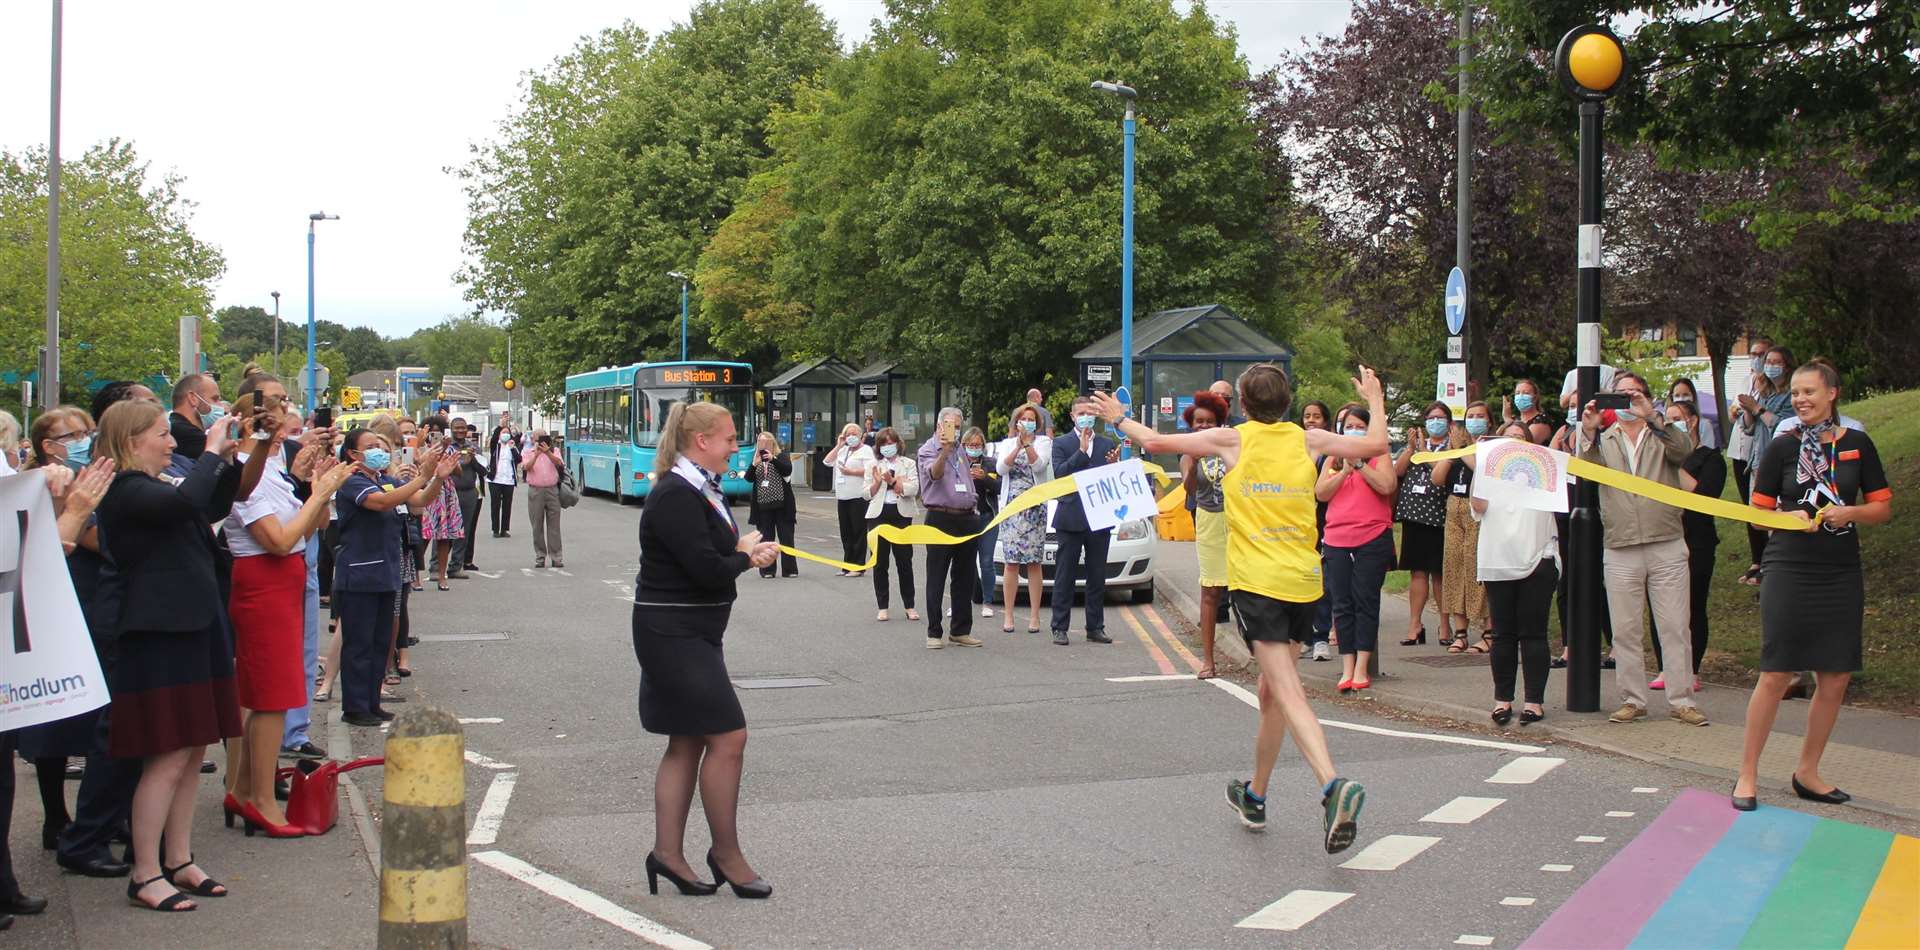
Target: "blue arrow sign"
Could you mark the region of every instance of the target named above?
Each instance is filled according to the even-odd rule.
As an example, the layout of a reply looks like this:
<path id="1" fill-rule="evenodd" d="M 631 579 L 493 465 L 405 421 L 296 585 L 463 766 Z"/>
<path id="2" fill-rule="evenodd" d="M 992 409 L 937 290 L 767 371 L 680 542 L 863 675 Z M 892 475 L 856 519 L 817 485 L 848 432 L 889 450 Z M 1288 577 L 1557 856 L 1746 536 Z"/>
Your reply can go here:
<path id="1" fill-rule="evenodd" d="M 1114 396 L 1116 400 L 1130 408 L 1131 404 L 1131 398 L 1129 390 L 1127 386 L 1123 385 L 1114 390 Z"/>
<path id="2" fill-rule="evenodd" d="M 1454 267 L 1449 274 L 1445 287 L 1444 308 L 1446 324 L 1449 334 L 1458 336 L 1462 331 L 1466 320 L 1467 310 L 1467 291 L 1465 275 L 1459 267 Z"/>

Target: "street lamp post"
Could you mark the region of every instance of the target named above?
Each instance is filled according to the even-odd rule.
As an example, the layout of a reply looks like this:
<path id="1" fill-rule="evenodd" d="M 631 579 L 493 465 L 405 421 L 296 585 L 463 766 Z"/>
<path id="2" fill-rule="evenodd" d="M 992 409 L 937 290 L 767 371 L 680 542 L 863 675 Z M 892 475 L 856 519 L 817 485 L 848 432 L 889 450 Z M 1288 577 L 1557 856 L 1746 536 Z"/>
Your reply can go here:
<path id="1" fill-rule="evenodd" d="M 60 138 L 63 12 L 61 0 L 51 0 L 51 68 L 48 161 L 49 194 L 48 201 L 48 237 L 45 306 L 45 341 L 41 363 L 42 409 L 51 411 L 60 405 L 59 293 L 61 280 L 60 249 L 61 144 Z"/>
<path id="2" fill-rule="evenodd" d="M 305 415 L 311 416 L 317 407 L 316 319 L 315 314 L 315 236 L 317 222 L 324 220 L 338 220 L 340 216 L 321 212 L 309 214 L 308 265 L 309 291 L 308 296 L 307 355 L 303 378 Z"/>
<path id="3" fill-rule="evenodd" d="M 1620 87 L 1628 68 L 1622 41 L 1604 27 L 1590 25 L 1576 28 L 1565 35 L 1555 54 L 1555 70 L 1564 88 L 1579 102 L 1578 172 L 1580 201 L 1577 247 L 1578 275 L 1576 307 L 1577 335 L 1576 401 L 1571 421 L 1576 427 L 1584 408 L 1600 388 L 1602 239 L 1602 120 L 1605 101 Z M 1569 559 L 1570 624 L 1567 707 L 1570 712 L 1593 712 L 1599 709 L 1600 666 L 1598 621 L 1602 594 L 1602 525 L 1600 520 L 1598 484 L 1583 478 L 1577 484 L 1570 520 Z"/>
<path id="4" fill-rule="evenodd" d="M 1120 96 L 1126 104 L 1123 125 L 1122 276 L 1121 281 L 1121 366 L 1119 388 L 1130 395 L 1132 359 L 1133 229 L 1134 155 L 1136 132 L 1136 111 L 1137 91 L 1131 87 L 1113 82 L 1094 81 L 1091 88 Z"/>
<path id="5" fill-rule="evenodd" d="M 274 301 L 273 324 L 273 336 L 272 373 L 277 377 L 280 373 L 280 292 L 276 290 L 269 292 Z"/>
<path id="6" fill-rule="evenodd" d="M 690 277 L 678 271 L 672 271 L 667 275 L 681 281 L 681 361 L 688 361 L 688 314 Z"/>

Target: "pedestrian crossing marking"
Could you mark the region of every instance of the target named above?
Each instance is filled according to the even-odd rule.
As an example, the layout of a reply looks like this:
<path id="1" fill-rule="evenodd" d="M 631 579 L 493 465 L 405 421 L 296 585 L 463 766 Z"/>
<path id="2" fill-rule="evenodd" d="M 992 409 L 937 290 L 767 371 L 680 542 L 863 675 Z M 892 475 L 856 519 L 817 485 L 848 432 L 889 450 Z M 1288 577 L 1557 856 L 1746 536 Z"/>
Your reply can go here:
<path id="1" fill-rule="evenodd" d="M 1563 758 L 1539 756 L 1528 756 L 1512 759 L 1485 782 L 1493 784 L 1531 784 L 1566 762 Z"/>
<path id="2" fill-rule="evenodd" d="M 1531 897 L 1516 897 L 1510 896 L 1502 899 L 1501 905 L 1511 907 L 1525 907 L 1532 906 L 1536 903 L 1536 899 Z"/>
<path id="3" fill-rule="evenodd" d="M 1630 818 L 1635 816 L 1635 812 L 1629 811 L 1607 811 L 1605 817 L 1614 818 Z"/>
<path id="4" fill-rule="evenodd" d="M 1578 843 L 1604 843 L 1607 839 L 1603 836 L 1581 835 L 1576 837 L 1575 841 Z"/>
<path id="5" fill-rule="evenodd" d="M 1631 791 L 1636 794 L 1653 794 L 1658 792 L 1660 788 L 1654 787 L 1634 787 Z"/>
<path id="6" fill-rule="evenodd" d="M 1555 873 L 1564 873 L 1573 871 L 1573 866 L 1564 864 L 1547 864 L 1541 866 L 1540 870 L 1544 872 Z"/>
<path id="7" fill-rule="evenodd" d="M 1439 836 L 1396 835 L 1382 837 L 1340 866 L 1344 869 L 1386 871 L 1395 870 L 1442 840 Z"/>
<path id="8" fill-rule="evenodd" d="M 1236 928 L 1296 931 L 1329 910 L 1354 897 L 1353 893 L 1301 889 L 1293 891 L 1237 923 Z"/>
<path id="9" fill-rule="evenodd" d="M 1457 945 L 1474 946 L 1490 946 L 1493 942 L 1493 937 L 1485 935 L 1472 935 L 1462 934 L 1453 942 Z"/>
<path id="10" fill-rule="evenodd" d="M 1422 817 L 1421 822 L 1452 824 L 1468 824 L 1484 816 L 1507 800 L 1502 798 L 1494 798 L 1461 796 Z"/>

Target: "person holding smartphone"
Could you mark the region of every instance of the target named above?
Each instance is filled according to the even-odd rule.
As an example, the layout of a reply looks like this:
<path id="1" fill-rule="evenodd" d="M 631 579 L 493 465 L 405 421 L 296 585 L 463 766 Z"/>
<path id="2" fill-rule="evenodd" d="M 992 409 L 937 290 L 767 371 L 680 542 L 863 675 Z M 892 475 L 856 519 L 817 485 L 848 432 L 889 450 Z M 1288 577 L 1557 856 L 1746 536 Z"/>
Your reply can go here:
<path id="1" fill-rule="evenodd" d="M 916 461 L 903 455 L 903 443 L 896 429 L 887 426 L 875 434 L 876 462 L 868 468 L 865 491 L 868 498 L 866 522 L 869 533 L 881 525 L 905 527 L 911 524 L 919 493 L 919 479 Z M 921 619 L 915 608 L 912 545 L 894 545 L 884 537 L 878 537 L 874 554 L 873 583 L 878 609 L 876 619 L 881 622 L 889 621 L 888 561 L 890 554 L 898 575 L 901 599 L 909 622 Z"/>
<path id="2" fill-rule="evenodd" d="M 942 407 L 935 438 L 923 443 L 917 453 L 922 501 L 927 511 L 925 524 L 955 537 L 968 537 L 978 531 L 978 493 L 959 437 L 964 415 L 957 407 Z M 943 648 L 943 621 L 954 645 L 982 647 L 984 643 L 971 635 L 973 616 L 970 608 L 973 589 L 977 581 L 977 537 L 957 543 L 929 545 L 927 561 L 928 649 Z M 942 589 L 950 581 L 952 603 L 951 618 L 942 608 Z"/>
<path id="3" fill-rule="evenodd" d="M 833 472 L 833 482 L 840 534 L 843 547 L 842 560 L 850 564 L 862 564 L 867 556 L 864 513 L 867 506 L 864 490 L 866 471 L 875 463 L 875 452 L 864 442 L 859 425 L 850 422 L 842 429 L 840 442 L 826 458 L 826 463 Z M 865 572 L 841 570 L 839 576 L 857 576 Z"/>
<path id="4" fill-rule="evenodd" d="M 797 517 L 796 500 L 789 480 L 793 469 L 791 461 L 783 453 L 777 439 L 772 432 L 762 431 L 757 437 L 754 457 L 749 469 L 750 480 L 754 487 L 750 505 L 749 522 L 765 537 L 777 539 L 777 543 L 792 548 Z M 797 559 L 791 554 L 782 552 L 779 565 L 781 577 L 798 577 Z M 775 576 L 774 566 L 769 565 L 760 569 L 760 576 L 770 578 Z"/>
<path id="5" fill-rule="evenodd" d="M 533 450 L 524 455 L 520 464 L 520 470 L 528 487 L 528 508 L 532 526 L 536 568 L 545 568 L 550 558 L 554 569 L 563 569 L 560 501 L 558 487 L 565 464 L 550 433 L 542 430 L 534 433 Z"/>

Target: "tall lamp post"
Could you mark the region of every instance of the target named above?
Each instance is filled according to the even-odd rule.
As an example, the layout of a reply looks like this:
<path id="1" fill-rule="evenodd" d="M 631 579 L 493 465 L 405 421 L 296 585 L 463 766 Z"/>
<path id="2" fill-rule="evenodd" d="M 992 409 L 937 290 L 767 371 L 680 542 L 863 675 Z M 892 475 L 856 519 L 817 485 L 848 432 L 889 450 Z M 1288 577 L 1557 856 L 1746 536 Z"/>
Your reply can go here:
<path id="1" fill-rule="evenodd" d="M 321 212 L 309 214 L 308 265 L 309 291 L 308 296 L 307 353 L 305 368 L 303 372 L 303 383 L 305 415 L 311 416 L 317 407 L 316 319 L 315 314 L 315 238 L 317 222 L 325 220 L 338 220 L 340 216 Z"/>
<path id="2" fill-rule="evenodd" d="M 686 362 L 688 358 L 688 318 L 690 278 L 682 272 L 672 270 L 667 276 L 680 280 L 681 286 L 681 361 Z"/>
<path id="3" fill-rule="evenodd" d="M 63 15 L 62 0 L 51 0 L 51 67 L 48 156 L 47 161 L 49 185 L 48 210 L 48 236 L 45 305 L 45 341 L 42 351 L 40 383 L 42 391 L 42 409 L 50 411 L 60 406 L 59 296 L 61 277 L 60 253 L 61 141 L 60 137 Z"/>
<path id="4" fill-rule="evenodd" d="M 1589 25 L 1570 30 L 1556 49 L 1555 70 L 1563 87 L 1578 101 L 1579 127 L 1578 173 L 1580 200 L 1578 238 L 1577 329 L 1576 420 L 1599 389 L 1601 352 L 1602 209 L 1602 121 L 1605 101 L 1619 89 L 1628 70 L 1625 50 L 1619 38 L 1603 26 Z M 1571 712 L 1593 712 L 1599 709 L 1600 670 L 1598 621 L 1602 592 L 1602 530 L 1597 483 L 1582 478 L 1577 484 L 1570 522 L 1569 556 L 1570 630 L 1567 707 Z"/>
<path id="5" fill-rule="evenodd" d="M 1125 105 L 1123 124 L 1122 278 L 1121 285 L 1121 354 L 1120 391 L 1130 394 L 1133 353 L 1132 341 L 1134 152 L 1136 133 L 1136 111 L 1137 91 L 1131 87 L 1113 82 L 1095 81 L 1090 87 L 1122 97 Z"/>
<path id="6" fill-rule="evenodd" d="M 273 322 L 273 336 L 272 373 L 277 377 L 280 373 L 280 301 L 281 293 L 276 290 L 269 292 L 274 301 Z"/>

